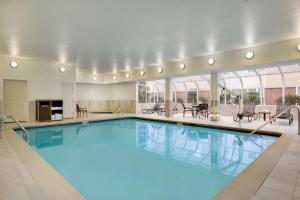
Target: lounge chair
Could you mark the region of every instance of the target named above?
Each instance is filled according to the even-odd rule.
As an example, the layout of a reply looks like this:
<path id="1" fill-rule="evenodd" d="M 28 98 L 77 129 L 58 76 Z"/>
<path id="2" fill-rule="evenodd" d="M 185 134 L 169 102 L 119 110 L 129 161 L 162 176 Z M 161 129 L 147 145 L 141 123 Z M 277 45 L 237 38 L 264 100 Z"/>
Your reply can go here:
<path id="1" fill-rule="evenodd" d="M 160 103 L 156 103 L 153 107 L 153 108 L 142 109 L 142 114 L 153 114 L 154 112 L 158 112 L 160 109 L 161 104 Z"/>
<path id="2" fill-rule="evenodd" d="M 80 108 L 78 104 L 76 104 L 77 116 L 81 116 L 81 113 L 84 117 L 84 115 L 88 116 L 87 109 L 88 108 Z"/>
<path id="3" fill-rule="evenodd" d="M 258 115 L 255 111 L 255 109 L 256 105 L 254 104 L 247 104 L 245 105 L 244 105 L 242 113 L 238 113 L 237 115 L 233 117 L 234 121 L 238 122 L 242 120 L 245 117 L 247 117 L 249 122 L 250 122 L 254 119 L 255 120 L 257 119 Z"/>
<path id="4" fill-rule="evenodd" d="M 187 112 L 191 112 L 193 117 L 194 115 L 194 108 L 185 106 L 184 103 L 181 102 L 181 104 L 184 110 L 183 111 L 183 117 L 185 117 L 185 113 Z"/>
<path id="5" fill-rule="evenodd" d="M 288 119 L 289 123 L 290 126 L 293 122 L 293 116 L 290 112 L 290 110 L 287 111 L 283 114 L 276 118 L 283 119 Z M 289 107 L 286 105 L 277 105 L 276 110 L 276 114 L 272 116 L 271 115 L 271 119 L 274 119 L 274 123 L 276 121 L 275 116 L 281 113 L 286 109 Z M 272 124 L 272 121 L 271 122 Z"/>
<path id="6" fill-rule="evenodd" d="M 162 115 L 166 113 L 166 111 L 165 107 L 160 107 L 157 111 L 158 115 Z M 177 102 L 173 108 L 173 114 L 177 114 L 178 113 L 177 104 Z"/>
<path id="7" fill-rule="evenodd" d="M 166 113 L 166 108 L 164 106 L 160 106 L 157 110 L 158 111 L 156 111 L 158 115 L 162 115 Z"/>

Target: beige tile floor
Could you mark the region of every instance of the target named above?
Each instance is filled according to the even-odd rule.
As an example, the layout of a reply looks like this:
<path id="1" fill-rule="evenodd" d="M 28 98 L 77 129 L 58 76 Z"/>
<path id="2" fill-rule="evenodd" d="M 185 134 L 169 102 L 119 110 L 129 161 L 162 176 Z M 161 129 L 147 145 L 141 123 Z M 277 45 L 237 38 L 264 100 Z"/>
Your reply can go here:
<path id="1" fill-rule="evenodd" d="M 251 121 L 253 122 L 248 122 L 247 119 L 243 119 L 240 123 L 234 122 L 232 117 L 224 116 L 220 117 L 220 120 L 217 122 L 210 121 L 209 119 L 202 117 L 200 119 L 191 117 L 191 115 L 186 115 L 186 117 L 182 117 L 182 114 L 178 114 L 174 116 L 173 117 L 173 118 L 178 119 L 205 123 L 215 125 L 227 126 L 232 127 L 238 127 L 245 128 L 254 129 L 265 123 L 266 122 L 262 120 L 264 119 L 256 120 Z M 271 124 L 269 124 L 261 130 L 263 130 L 281 132 L 286 134 L 297 135 L 298 129 L 297 131 L 298 123 L 295 121 L 290 127 L 287 120 L 278 119 L 275 123 Z"/>
<path id="2" fill-rule="evenodd" d="M 0 140 L 0 184 L 0 199 L 22 199 L 26 200 L 31 198 L 30 197 L 26 190 L 26 189 L 22 181 L 22 179 L 19 175 L 18 170 L 15 165 L 11 156 L 8 145 L 5 140 L 1 139 Z"/>
<path id="3" fill-rule="evenodd" d="M 293 126 L 288 126 L 286 121 L 279 121 L 264 128 L 266 130 L 278 131 L 293 136 L 294 138 L 287 151 L 283 155 L 263 183 L 250 199 L 255 199 L 259 200 L 268 199 L 272 200 L 281 199 L 287 200 L 291 199 L 300 199 L 300 136 L 297 136 L 297 125 L 295 122 Z M 41 187 L 39 182 L 34 178 L 30 172 L 22 162 L 14 149 L 4 137 L 0 141 L 0 199 L 53 199 Z M 252 129 L 263 123 L 263 121 L 254 121 L 250 123 L 246 120 L 239 124 L 235 122 L 229 117 L 222 117 L 219 122 L 213 122 L 205 118 L 195 119 L 189 116 L 184 118 L 180 115 L 176 115 L 171 119 L 177 121 L 192 122 L 233 127 L 251 128 Z M 91 115 L 87 118 L 73 119 L 64 120 L 65 123 L 76 121 L 113 118 L 124 116 L 142 116 L 140 115 L 128 115 L 124 114 L 110 115 L 104 114 L 106 115 Z M 5 124 L 4 131 L 10 130 L 13 125 L 11 124 Z M 165 119 L 165 117 L 150 115 L 145 117 Z M 40 123 L 24 123 L 24 125 L 36 125 Z"/>
<path id="4" fill-rule="evenodd" d="M 253 198 L 254 199 L 291 200 L 295 200 L 300 199 L 300 138 L 298 135 L 293 141 L 286 152 L 284 154 L 268 177 L 259 190 Z"/>

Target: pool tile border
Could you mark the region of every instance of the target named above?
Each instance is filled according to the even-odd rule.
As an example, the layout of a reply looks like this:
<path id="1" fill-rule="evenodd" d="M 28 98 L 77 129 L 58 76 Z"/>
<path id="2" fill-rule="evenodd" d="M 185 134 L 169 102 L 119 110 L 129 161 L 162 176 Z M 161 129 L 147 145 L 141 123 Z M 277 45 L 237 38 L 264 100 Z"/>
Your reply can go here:
<path id="1" fill-rule="evenodd" d="M 76 124 L 89 123 L 93 123 L 105 121 L 110 121 L 126 119 L 138 119 L 151 121 L 155 121 L 168 123 L 185 125 L 192 126 L 203 127 L 215 129 L 223 129 L 231 131 L 239 131 L 245 133 L 249 133 L 253 131 L 253 129 L 242 128 L 226 126 L 218 125 L 214 125 L 201 123 L 191 122 L 184 122 L 177 120 L 162 119 L 156 118 L 150 118 L 138 116 L 123 116 L 125 117 L 120 117 L 104 119 L 97 119 L 87 120 L 72 122 L 65 122 L 52 124 L 32 125 L 24 126 L 24 127 L 29 129 L 34 128 L 51 127 L 69 125 Z M 283 134 L 279 132 L 260 130 L 253 134 L 258 135 L 266 135 L 270 136 L 279 137 Z M 20 130 L 19 126 L 12 129 L 15 130 Z"/>

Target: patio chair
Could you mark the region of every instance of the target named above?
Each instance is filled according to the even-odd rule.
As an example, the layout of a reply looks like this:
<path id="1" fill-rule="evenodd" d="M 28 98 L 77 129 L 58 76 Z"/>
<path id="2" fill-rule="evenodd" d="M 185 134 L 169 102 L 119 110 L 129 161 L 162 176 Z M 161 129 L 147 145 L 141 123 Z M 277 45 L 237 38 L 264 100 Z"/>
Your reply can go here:
<path id="1" fill-rule="evenodd" d="M 158 112 L 160 109 L 161 104 L 160 103 L 156 103 L 152 108 L 142 109 L 142 114 L 153 114 L 154 112 Z"/>
<path id="2" fill-rule="evenodd" d="M 81 113 L 84 117 L 84 115 L 88 116 L 87 108 L 80 108 L 78 104 L 76 104 L 76 106 L 77 116 L 81 116 Z"/>
<path id="3" fill-rule="evenodd" d="M 191 112 L 193 117 L 194 115 L 194 109 L 192 107 L 188 107 L 184 105 L 185 104 L 181 102 L 181 104 L 184 110 L 183 111 L 183 117 L 185 117 L 185 113 L 187 112 Z"/>
<path id="4" fill-rule="evenodd" d="M 177 114 L 178 112 L 177 104 L 178 105 L 176 102 L 173 108 L 173 114 Z"/>
<path id="5" fill-rule="evenodd" d="M 196 116 L 198 116 L 199 114 L 199 119 L 201 114 L 202 115 L 207 118 L 208 118 L 209 114 L 208 108 L 208 104 L 206 103 L 201 103 L 196 110 Z"/>
<path id="6" fill-rule="evenodd" d="M 243 109 L 242 113 L 238 113 L 237 115 L 233 117 L 234 121 L 238 122 L 242 120 L 242 119 L 246 117 L 248 118 L 248 122 L 251 122 L 253 119 L 256 120 L 258 116 L 258 113 L 255 112 L 256 105 L 254 104 L 245 104 L 243 108 Z"/>
<path id="7" fill-rule="evenodd" d="M 290 126 L 293 122 L 293 116 L 290 111 L 289 109 L 288 111 L 287 111 L 283 114 L 276 118 L 283 119 L 288 119 L 289 123 Z M 275 116 L 281 113 L 286 109 L 288 108 L 288 105 L 283 105 L 279 104 L 281 105 L 277 105 L 276 110 L 276 114 L 270 117 L 272 118 L 270 119 L 274 119 L 274 123 L 276 120 Z M 272 123 L 273 120 L 270 122 Z"/>

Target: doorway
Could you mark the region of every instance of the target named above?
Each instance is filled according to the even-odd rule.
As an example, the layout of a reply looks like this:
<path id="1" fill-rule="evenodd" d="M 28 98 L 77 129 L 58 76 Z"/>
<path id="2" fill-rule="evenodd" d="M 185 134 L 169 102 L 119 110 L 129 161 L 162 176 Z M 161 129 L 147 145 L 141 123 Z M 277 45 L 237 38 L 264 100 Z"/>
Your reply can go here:
<path id="1" fill-rule="evenodd" d="M 9 80 L 5 79 L 4 82 L 4 115 L 9 115 L 13 116 L 19 121 L 27 121 L 28 115 L 28 109 L 27 88 L 27 81 L 21 80 Z"/>

